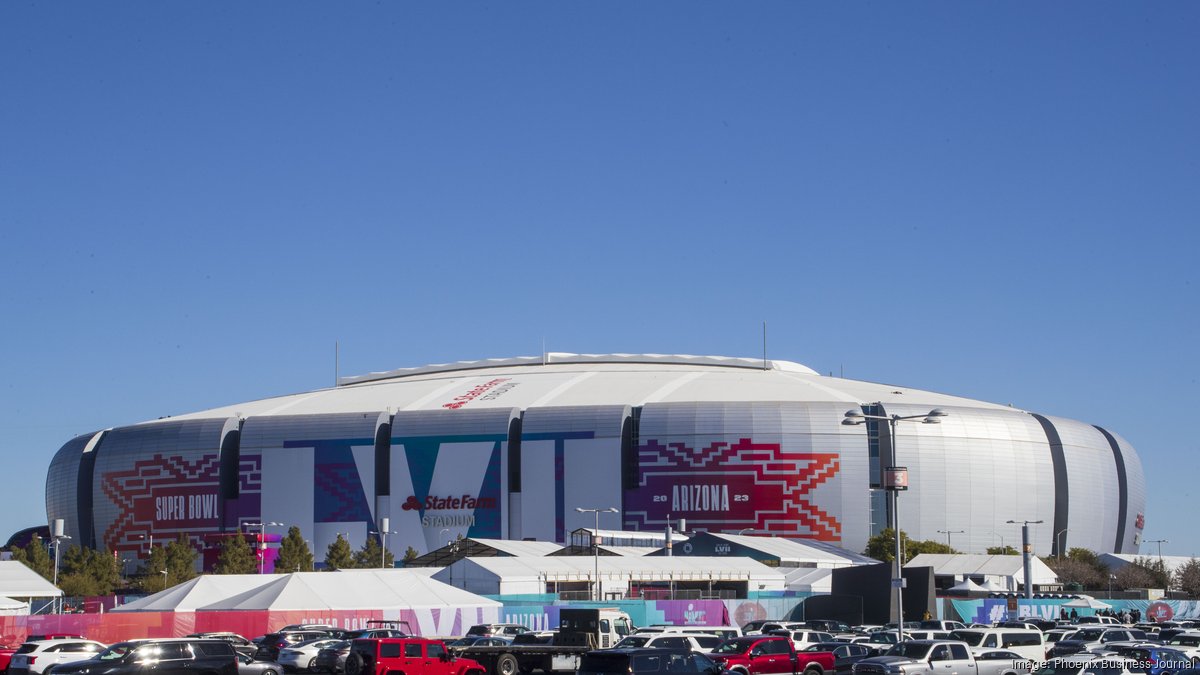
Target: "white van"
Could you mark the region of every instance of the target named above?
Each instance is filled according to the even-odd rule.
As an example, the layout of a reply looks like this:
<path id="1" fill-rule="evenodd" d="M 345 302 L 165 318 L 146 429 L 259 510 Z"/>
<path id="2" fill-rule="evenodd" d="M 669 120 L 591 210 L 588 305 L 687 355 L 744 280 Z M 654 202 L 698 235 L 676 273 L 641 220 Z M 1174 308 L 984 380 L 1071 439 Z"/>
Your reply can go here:
<path id="1" fill-rule="evenodd" d="M 1046 654 L 1044 636 L 1040 631 L 1031 629 L 1003 628 L 969 628 L 952 631 L 951 639 L 965 642 L 976 652 L 986 649 L 1004 649 L 1014 652 L 1031 661 L 1044 661 Z"/>

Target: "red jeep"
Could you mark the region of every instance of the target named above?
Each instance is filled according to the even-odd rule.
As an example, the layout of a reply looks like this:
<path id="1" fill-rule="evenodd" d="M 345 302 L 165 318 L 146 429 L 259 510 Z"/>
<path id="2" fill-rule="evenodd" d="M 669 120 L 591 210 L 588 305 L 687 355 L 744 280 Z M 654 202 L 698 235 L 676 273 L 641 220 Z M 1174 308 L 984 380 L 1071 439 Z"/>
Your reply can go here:
<path id="1" fill-rule="evenodd" d="M 748 635 L 727 640 L 707 655 L 726 670 L 731 671 L 736 675 L 824 675 L 835 672 L 835 655 L 830 652 L 796 652 L 792 641 L 788 637 L 767 635 Z"/>
<path id="2" fill-rule="evenodd" d="M 474 660 L 455 657 L 449 653 L 442 641 L 415 637 L 398 638 L 366 638 L 353 640 L 345 665 L 345 675 L 486 675 L 483 666 Z"/>

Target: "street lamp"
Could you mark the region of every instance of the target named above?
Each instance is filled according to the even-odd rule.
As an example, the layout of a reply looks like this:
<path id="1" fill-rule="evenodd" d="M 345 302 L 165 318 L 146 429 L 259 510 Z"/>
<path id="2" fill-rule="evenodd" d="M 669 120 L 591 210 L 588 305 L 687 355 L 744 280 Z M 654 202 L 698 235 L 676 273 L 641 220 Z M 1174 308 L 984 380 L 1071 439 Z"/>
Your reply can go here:
<path id="1" fill-rule="evenodd" d="M 1057 555 L 1057 557 L 1060 561 L 1063 553 L 1061 537 L 1064 533 L 1069 532 L 1069 528 L 1065 528 L 1057 532 L 1055 536 L 1055 540 Z"/>
<path id="2" fill-rule="evenodd" d="M 1004 536 L 997 532 L 993 531 L 992 530 L 991 534 L 999 538 L 1001 545 L 1001 549 L 1007 550 L 1007 547 L 1005 543 Z"/>
<path id="3" fill-rule="evenodd" d="M 1008 520 L 1007 523 L 1012 524 L 1022 524 L 1023 564 L 1023 572 L 1025 584 L 1025 595 L 1026 599 L 1032 599 L 1033 595 L 1033 584 L 1031 566 L 1031 556 L 1032 548 L 1029 537 L 1029 524 L 1042 524 L 1043 520 Z"/>
<path id="4" fill-rule="evenodd" d="M 961 533 L 965 533 L 965 531 L 959 530 L 952 531 L 950 530 L 939 530 L 936 532 L 946 535 L 947 543 L 947 547 L 952 549 L 951 542 L 951 534 Z"/>
<path id="5" fill-rule="evenodd" d="M 381 538 L 381 568 L 386 568 L 387 539 L 387 535 L 392 534 L 397 534 L 399 532 L 389 531 L 390 520 L 386 516 L 380 518 L 378 531 L 371 531 L 370 534 L 379 534 Z"/>
<path id="6" fill-rule="evenodd" d="M 595 516 L 595 526 L 592 535 L 592 542 L 594 562 L 594 574 L 595 572 L 593 597 L 596 602 L 600 602 L 601 596 L 600 583 L 598 569 L 598 549 L 600 540 L 599 529 L 599 514 L 603 512 L 606 513 L 617 513 L 618 509 L 612 507 L 604 508 L 584 508 L 576 507 L 576 511 L 582 513 L 592 512 Z"/>
<path id="7" fill-rule="evenodd" d="M 1158 539 L 1156 540 L 1145 540 L 1145 543 L 1150 544 L 1157 544 L 1158 555 L 1160 564 L 1163 563 L 1162 548 L 1162 543 L 1169 543 L 1169 540 L 1163 539 Z"/>
<path id="8" fill-rule="evenodd" d="M 266 526 L 283 526 L 286 524 L 273 521 L 267 522 L 263 522 L 257 522 L 243 523 L 247 527 L 257 527 L 260 529 L 259 540 L 259 574 L 262 575 L 265 571 L 265 552 L 266 548 L 265 533 Z"/>
<path id="9" fill-rule="evenodd" d="M 903 585 L 900 523 L 898 512 L 898 492 L 908 488 L 908 476 L 906 467 L 892 466 L 885 470 L 884 488 L 892 492 L 892 513 L 894 521 L 895 549 L 895 575 L 892 581 L 895 592 L 897 619 L 897 643 L 903 642 Z M 949 414 L 939 408 L 934 408 L 924 414 L 904 416 L 894 414 L 890 415 L 869 415 L 856 408 L 845 412 L 842 425 L 860 425 L 869 420 L 884 420 L 889 423 L 892 445 L 893 464 L 897 459 L 898 440 L 896 429 L 898 422 L 919 420 L 927 425 L 940 423 L 940 418 Z"/>
<path id="10" fill-rule="evenodd" d="M 53 537 L 53 541 L 55 550 L 53 583 L 57 588 L 57 583 L 60 564 L 60 556 L 62 541 L 65 539 L 71 539 L 70 535 L 58 534 Z M 63 605 L 63 596 L 60 595 L 57 602 L 58 609 L 57 613 L 61 614 Z"/>

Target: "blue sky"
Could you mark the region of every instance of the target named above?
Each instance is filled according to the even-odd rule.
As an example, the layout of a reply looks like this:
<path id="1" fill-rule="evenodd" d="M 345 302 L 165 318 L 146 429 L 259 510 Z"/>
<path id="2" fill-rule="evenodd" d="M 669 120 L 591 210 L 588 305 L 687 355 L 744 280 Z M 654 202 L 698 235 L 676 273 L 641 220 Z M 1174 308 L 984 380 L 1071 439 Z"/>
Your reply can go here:
<path id="1" fill-rule="evenodd" d="M 44 477 L 51 454 L 76 433 L 332 384 L 337 340 L 343 374 L 468 359 L 569 351 L 760 355 L 762 320 L 769 324 L 770 355 L 836 374 L 973 397 L 1106 426 L 1138 448 L 1148 477 L 1147 539 L 1166 538 L 1163 554 L 1200 555 L 1200 534 L 1191 517 L 1198 453 L 1196 256 L 1200 187 L 1200 7 L 1194 3 L 283 3 L 8 3 L 0 4 L 0 303 L 3 312 L 0 456 L 10 479 L 0 514 L 0 535 L 44 522 Z"/>

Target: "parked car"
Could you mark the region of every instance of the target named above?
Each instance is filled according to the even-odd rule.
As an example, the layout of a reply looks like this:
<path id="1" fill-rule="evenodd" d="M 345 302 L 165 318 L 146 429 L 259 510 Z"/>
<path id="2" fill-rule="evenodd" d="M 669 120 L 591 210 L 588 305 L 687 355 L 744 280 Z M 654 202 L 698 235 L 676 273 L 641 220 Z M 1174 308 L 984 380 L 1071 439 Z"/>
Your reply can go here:
<path id="1" fill-rule="evenodd" d="M 893 646 L 883 655 L 868 658 L 858 661 L 853 668 L 854 675 L 929 675 L 942 674 L 973 675 L 977 669 L 976 662 L 966 643 L 960 641 L 920 640 L 909 640 Z"/>
<path id="2" fill-rule="evenodd" d="M 727 640 L 708 654 L 710 658 L 725 669 L 741 675 L 764 675 L 805 673 L 809 675 L 822 675 L 836 671 L 836 658 L 831 652 L 809 652 L 797 653 L 791 640 L 783 635 L 751 635 Z"/>
<path id="3" fill-rule="evenodd" d="M 649 648 L 662 649 L 681 649 L 691 651 L 709 651 L 722 641 L 718 636 L 708 636 L 717 642 L 715 644 L 709 641 L 707 648 L 698 641 L 694 635 L 679 633 L 636 633 L 622 639 L 612 647 L 619 649 Z"/>
<path id="4" fill-rule="evenodd" d="M 344 641 L 336 638 L 321 638 L 296 644 L 280 649 L 276 660 L 283 668 L 285 672 L 310 671 L 314 669 L 318 652 L 322 649 Z"/>
<path id="5" fill-rule="evenodd" d="M 1132 664 L 1129 660 L 1119 657 L 1105 657 L 1094 655 L 1075 655 L 1070 657 L 1050 659 L 1033 671 L 1033 675 L 1132 675 L 1130 668 Z"/>
<path id="6" fill-rule="evenodd" d="M 232 645 L 228 641 L 184 638 L 131 641 L 113 644 L 90 659 L 56 666 L 53 675 L 196 675 L 201 672 L 208 675 L 238 675 L 238 659 Z"/>
<path id="7" fill-rule="evenodd" d="M 1130 667 L 1133 672 L 1145 675 L 1170 675 L 1195 666 L 1197 660 L 1183 651 L 1166 647 L 1150 645 L 1119 648 L 1117 654 L 1134 661 L 1135 665 Z"/>
<path id="8" fill-rule="evenodd" d="M 1122 627 L 1109 627 L 1093 626 L 1079 629 L 1071 638 L 1057 641 L 1046 653 L 1047 658 L 1055 658 L 1081 652 L 1086 652 L 1103 648 L 1110 643 L 1132 643 L 1146 640 L 1145 632 L 1135 629 L 1130 629 Z"/>
<path id="9" fill-rule="evenodd" d="M 239 651 L 236 654 L 238 661 L 237 671 L 239 675 L 281 675 L 284 671 L 284 667 L 279 663 L 267 661 L 256 661 L 250 656 Z"/>
<path id="10" fill-rule="evenodd" d="M 94 641 L 78 639 L 50 639 L 23 643 L 12 656 L 8 668 L 9 675 L 41 675 L 54 666 L 88 659 L 105 649 L 106 645 Z"/>
<path id="11" fill-rule="evenodd" d="M 317 672 L 338 673 L 343 672 L 347 656 L 350 650 L 351 641 L 340 641 L 335 644 L 320 650 L 313 665 L 312 670 Z"/>
<path id="12" fill-rule="evenodd" d="M 614 648 L 587 652 L 582 658 L 576 675 L 648 675 L 662 673 L 680 673 L 698 675 L 721 675 L 722 667 L 704 655 L 683 650 L 670 649 Z"/>
<path id="13" fill-rule="evenodd" d="M 204 632 L 186 635 L 185 637 L 201 639 L 218 639 L 227 641 L 234 646 L 235 651 L 252 657 L 257 650 L 258 646 L 250 640 L 236 633 L 228 632 Z"/>
<path id="14" fill-rule="evenodd" d="M 1003 649 L 1013 651 L 1030 660 L 1040 661 L 1047 657 L 1044 633 L 1034 628 L 990 628 L 976 629 L 968 628 L 951 632 L 951 639 L 967 643 L 973 650 L 992 649 Z"/>
<path id="15" fill-rule="evenodd" d="M 343 631 L 337 631 L 337 635 L 328 630 L 322 629 L 303 629 L 301 630 L 288 630 L 266 635 L 259 643 L 259 646 L 254 655 L 255 660 L 274 661 L 278 659 L 281 650 L 296 645 L 320 639 L 331 639 L 339 636 Z"/>
<path id="16" fill-rule="evenodd" d="M 804 629 L 806 630 L 773 630 L 766 634 L 788 637 L 797 651 L 803 651 L 812 645 L 824 642 L 830 642 L 834 640 L 833 635 L 829 633 Z"/>
<path id="17" fill-rule="evenodd" d="M 871 649 L 865 645 L 834 641 L 815 644 L 809 647 L 806 651 L 814 651 L 829 652 L 834 655 L 834 670 L 841 675 L 851 673 L 853 665 L 864 658 L 874 655 Z"/>
<path id="18" fill-rule="evenodd" d="M 528 627 L 520 624 L 506 623 L 494 623 L 492 624 L 481 624 L 472 626 L 466 633 L 467 636 L 512 636 L 529 631 Z"/>
<path id="19" fill-rule="evenodd" d="M 921 630 L 951 631 L 967 627 L 962 623 L 957 621 L 941 620 L 924 620 L 919 623 L 918 628 Z"/>
<path id="20" fill-rule="evenodd" d="M 986 649 L 975 652 L 975 656 L 977 668 L 977 675 L 1025 675 L 1031 672 L 1032 666 L 1041 660 L 1031 660 L 1022 655 L 1010 650 L 998 649 Z"/>
<path id="21" fill-rule="evenodd" d="M 408 675 L 485 675 L 485 670 L 479 662 L 465 658 L 454 658 L 446 648 L 442 641 L 415 637 L 401 638 L 387 638 L 357 639 L 352 641 L 345 667 L 345 675 L 387 675 L 396 671 Z"/>

